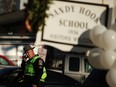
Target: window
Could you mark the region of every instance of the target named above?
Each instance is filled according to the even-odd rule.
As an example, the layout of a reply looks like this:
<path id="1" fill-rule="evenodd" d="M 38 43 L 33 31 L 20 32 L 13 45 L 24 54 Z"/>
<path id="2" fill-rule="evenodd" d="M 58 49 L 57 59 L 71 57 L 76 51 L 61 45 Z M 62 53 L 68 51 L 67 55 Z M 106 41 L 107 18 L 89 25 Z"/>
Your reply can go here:
<path id="1" fill-rule="evenodd" d="M 0 57 L 0 65 L 8 65 L 8 62 L 4 59 Z"/>
<path id="2" fill-rule="evenodd" d="M 72 71 L 79 71 L 79 68 L 80 64 L 79 66 L 80 60 L 80 59 L 76 57 L 70 57 L 69 60 L 69 70 Z"/>
<path id="3" fill-rule="evenodd" d="M 84 68 L 86 69 L 84 69 L 86 73 L 90 73 L 92 70 L 92 68 L 88 62 L 88 60 L 86 59 L 84 59 Z"/>
<path id="4" fill-rule="evenodd" d="M 62 70 L 63 61 L 58 59 L 53 59 L 49 64 L 49 68 L 53 69 Z"/>
<path id="5" fill-rule="evenodd" d="M 65 57 L 65 53 L 64 53 L 61 51 L 52 47 L 48 46 L 46 46 L 47 50 L 46 64 L 48 69 L 56 70 L 60 71 L 64 70 L 63 69 L 64 62 L 63 61 Z"/>

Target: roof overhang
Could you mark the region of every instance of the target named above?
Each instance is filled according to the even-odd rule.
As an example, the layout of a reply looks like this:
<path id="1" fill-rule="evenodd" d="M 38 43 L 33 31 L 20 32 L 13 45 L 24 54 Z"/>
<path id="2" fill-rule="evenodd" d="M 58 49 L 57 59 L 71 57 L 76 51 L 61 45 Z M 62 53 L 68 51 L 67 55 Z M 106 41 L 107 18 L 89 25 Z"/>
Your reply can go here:
<path id="1" fill-rule="evenodd" d="M 5 14 L 0 15 L 0 25 L 5 24 L 16 22 L 21 21 L 23 21 L 25 17 L 25 13 L 24 10 L 19 10 L 17 11 Z"/>

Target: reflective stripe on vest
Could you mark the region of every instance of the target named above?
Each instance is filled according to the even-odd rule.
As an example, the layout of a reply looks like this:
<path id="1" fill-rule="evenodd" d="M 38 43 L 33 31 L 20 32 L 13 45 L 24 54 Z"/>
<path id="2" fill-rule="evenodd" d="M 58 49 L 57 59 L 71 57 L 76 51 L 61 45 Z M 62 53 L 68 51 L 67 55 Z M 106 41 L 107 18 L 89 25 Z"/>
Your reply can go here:
<path id="1" fill-rule="evenodd" d="M 45 78 L 47 77 L 46 68 L 44 67 L 43 69 L 43 73 L 41 77 L 40 81 L 45 82 Z"/>

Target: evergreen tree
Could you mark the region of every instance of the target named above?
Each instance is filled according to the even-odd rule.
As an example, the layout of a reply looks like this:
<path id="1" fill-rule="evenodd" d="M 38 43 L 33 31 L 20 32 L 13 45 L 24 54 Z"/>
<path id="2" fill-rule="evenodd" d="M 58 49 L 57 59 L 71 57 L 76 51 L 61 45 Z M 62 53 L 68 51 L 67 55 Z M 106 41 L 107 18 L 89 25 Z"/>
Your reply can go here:
<path id="1" fill-rule="evenodd" d="M 47 15 L 46 10 L 50 9 L 49 8 L 49 4 L 53 1 L 51 0 L 28 0 L 27 4 L 25 4 L 26 19 L 26 20 L 28 23 L 30 29 L 27 29 L 31 32 L 37 32 L 39 30 L 43 29 L 43 28 L 45 25 L 45 18 L 48 17 L 48 13 Z M 27 25 L 26 26 L 27 28 Z"/>

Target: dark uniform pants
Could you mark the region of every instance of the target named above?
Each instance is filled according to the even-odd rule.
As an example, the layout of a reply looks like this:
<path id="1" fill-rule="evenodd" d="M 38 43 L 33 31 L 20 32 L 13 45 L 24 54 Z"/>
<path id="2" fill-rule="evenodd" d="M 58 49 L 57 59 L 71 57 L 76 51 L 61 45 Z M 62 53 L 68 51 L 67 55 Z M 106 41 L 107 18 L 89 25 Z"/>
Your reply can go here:
<path id="1" fill-rule="evenodd" d="M 17 85 L 17 86 L 14 87 L 32 87 L 34 79 L 34 77 L 30 76 L 24 76 L 24 78 L 19 81 Z M 44 87 L 44 82 L 38 82 L 38 87 Z"/>

